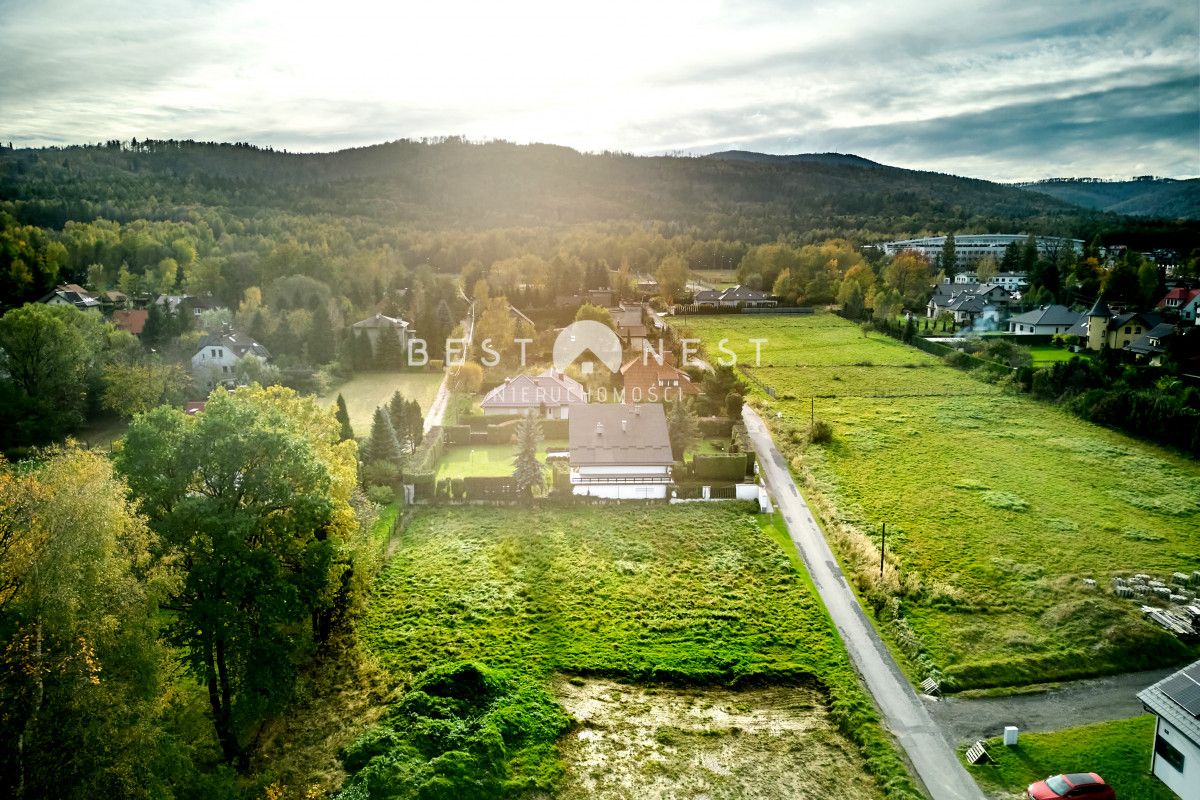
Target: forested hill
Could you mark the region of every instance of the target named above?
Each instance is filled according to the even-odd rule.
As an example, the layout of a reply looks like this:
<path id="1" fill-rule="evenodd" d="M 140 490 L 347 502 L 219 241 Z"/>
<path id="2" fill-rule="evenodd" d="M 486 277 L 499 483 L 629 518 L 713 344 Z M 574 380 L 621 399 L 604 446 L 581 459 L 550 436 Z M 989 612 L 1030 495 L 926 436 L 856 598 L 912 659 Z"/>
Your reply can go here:
<path id="1" fill-rule="evenodd" d="M 583 154 L 564 147 L 496 142 L 478 145 L 450 138 L 431 143 L 406 140 L 324 154 L 292 154 L 244 145 L 155 141 L 45 149 L 0 150 L 0 202 L 0 206 L 25 223 L 57 228 L 70 219 L 172 219 L 203 206 L 221 207 L 240 215 L 250 210 L 360 217 L 423 228 L 533 227 L 615 220 L 662 223 L 672 229 L 712 238 L 758 242 L 789 236 L 805 242 L 843 235 L 860 242 L 943 231 L 1023 231 L 1066 234 L 1089 238 L 1098 233 L 1163 231 L 1160 226 L 1080 209 L 1043 195 L 985 181 L 888 167 L 849 156 L 770 160 L 723 157 L 637 157 L 624 154 Z"/>
<path id="2" fill-rule="evenodd" d="M 1129 215 L 1192 219 L 1200 219 L 1200 179 L 1181 180 L 1143 177 L 1127 181 L 1111 181 L 1083 178 L 1062 178 L 1022 184 L 1022 188 L 1087 208 Z"/>

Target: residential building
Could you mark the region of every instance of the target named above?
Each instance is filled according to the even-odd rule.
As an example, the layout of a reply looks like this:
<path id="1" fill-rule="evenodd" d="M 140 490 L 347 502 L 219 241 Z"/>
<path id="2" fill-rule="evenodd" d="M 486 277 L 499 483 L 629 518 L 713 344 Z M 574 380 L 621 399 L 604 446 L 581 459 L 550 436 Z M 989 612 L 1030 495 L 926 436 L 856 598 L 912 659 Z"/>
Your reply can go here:
<path id="1" fill-rule="evenodd" d="M 174 295 L 164 294 L 156 298 L 154 303 L 173 315 L 177 313 L 182 309 L 186 313 L 190 313 L 193 318 L 199 318 L 203 312 L 213 307 L 212 298 L 208 298 L 189 295 Z"/>
<path id="2" fill-rule="evenodd" d="M 612 317 L 614 325 L 625 349 L 642 350 L 649 334 L 649 328 L 646 324 L 648 316 L 646 309 L 641 304 L 635 305 L 621 304 L 620 306 L 607 309 Z"/>
<path id="3" fill-rule="evenodd" d="M 747 307 L 774 307 L 778 305 L 777 299 L 767 293 L 744 286 L 739 285 L 721 290 L 704 290 L 696 292 L 694 296 L 694 303 L 699 306 L 728 308 Z"/>
<path id="4" fill-rule="evenodd" d="M 409 323 L 401 318 L 388 316 L 378 312 L 375 315 L 355 323 L 351 327 L 352 336 L 366 336 L 370 341 L 373 349 L 377 349 L 381 336 L 388 333 L 397 337 L 402 350 L 406 351 L 408 340 L 411 334 Z"/>
<path id="5" fill-rule="evenodd" d="M 987 283 L 1000 286 L 1011 294 L 1018 293 L 1028 286 L 1028 282 L 1025 273 L 1017 272 L 1000 272 L 987 281 Z M 954 284 L 973 284 L 978 282 L 978 274 L 973 271 L 956 272 L 953 280 Z"/>
<path id="6" fill-rule="evenodd" d="M 214 388 L 218 385 L 227 385 L 235 380 L 236 367 L 246 359 L 268 360 L 271 356 L 267 349 L 248 336 L 230 330 L 219 334 L 208 335 L 201 340 L 198 351 L 191 358 L 192 373 L 197 384 L 208 389 Z"/>
<path id="7" fill-rule="evenodd" d="M 956 263 L 961 266 L 969 266 L 989 255 L 995 258 L 997 262 L 1001 261 L 1008 246 L 1014 242 L 1022 244 L 1029 238 L 1026 234 L 986 234 L 970 235 L 964 234 L 955 237 Z M 906 250 L 916 251 L 927 257 L 931 263 L 939 263 L 946 236 L 936 236 L 885 242 L 880 246 L 887 255 L 893 255 Z M 1072 247 L 1076 253 L 1083 253 L 1084 240 L 1045 236 L 1036 236 L 1035 240 L 1040 253 L 1044 255 L 1058 252 L 1066 247 Z"/>
<path id="8" fill-rule="evenodd" d="M 485 415 L 533 414 L 550 419 L 569 419 L 572 407 L 587 403 L 586 391 L 581 384 L 561 372 L 548 370 L 536 376 L 520 375 L 509 379 L 489 392 L 481 402 L 481 408 Z"/>
<path id="9" fill-rule="evenodd" d="M 148 317 L 148 311 L 144 309 L 118 309 L 112 313 L 112 321 L 117 328 L 137 336 L 141 336 Z"/>
<path id="10" fill-rule="evenodd" d="M 574 494 L 615 499 L 665 499 L 670 485 L 673 460 L 665 413 L 662 405 L 593 403 L 576 407 L 570 417 L 569 426 L 570 455 L 569 460 L 570 479 Z"/>
<path id="11" fill-rule="evenodd" d="M 1162 355 L 1166 350 L 1164 342 L 1179 333 L 1174 323 L 1160 323 L 1152 328 L 1124 348 L 1155 366 L 1160 363 Z"/>
<path id="12" fill-rule="evenodd" d="M 1185 322 L 1191 322 L 1200 325 L 1200 293 L 1197 293 L 1191 300 L 1179 308 L 1179 315 L 1181 320 Z"/>
<path id="13" fill-rule="evenodd" d="M 1020 335 L 1066 334 L 1085 316 L 1081 313 L 1073 312 L 1064 305 L 1047 305 L 1013 317 L 1008 320 L 1008 332 Z"/>
<path id="14" fill-rule="evenodd" d="M 1200 800 L 1200 660 L 1146 688 L 1137 695 L 1146 710 L 1156 716 L 1155 732 L 1150 767 L 1150 772 L 1183 800 Z"/>
<path id="15" fill-rule="evenodd" d="M 927 317 L 936 318 L 944 312 L 950 313 L 957 325 L 969 325 L 981 316 L 998 315 L 999 310 L 1006 308 L 1011 298 L 1010 293 L 1002 287 L 990 284 L 963 284 L 943 282 L 935 285 L 933 294 L 927 305 Z"/>
<path id="16" fill-rule="evenodd" d="M 635 403 L 654 403 L 671 402 L 699 394 L 701 390 L 691 380 L 688 374 L 675 366 L 674 353 L 664 352 L 661 364 L 653 352 L 643 351 L 621 367 L 625 401 Z"/>
<path id="17" fill-rule="evenodd" d="M 1151 312 L 1133 312 L 1113 313 L 1101 295 L 1096 301 L 1092 308 L 1087 314 L 1087 347 L 1092 350 L 1099 350 L 1105 347 L 1116 349 L 1124 348 L 1163 321 L 1161 315 Z"/>
<path id="18" fill-rule="evenodd" d="M 99 312 L 101 308 L 101 301 L 95 296 L 76 284 L 61 284 L 53 291 L 41 298 L 39 302 L 50 305 L 72 305 L 81 310 Z"/>
<path id="19" fill-rule="evenodd" d="M 1177 287 L 1170 290 L 1157 305 L 1155 309 L 1180 313 L 1182 318 L 1182 313 L 1185 308 L 1190 308 L 1192 315 L 1189 321 L 1194 319 L 1197 298 L 1200 298 L 1200 288 Z"/>
<path id="20" fill-rule="evenodd" d="M 109 290 L 100 293 L 98 297 L 102 305 L 107 308 L 128 308 L 129 304 L 129 297 L 120 291 Z"/>

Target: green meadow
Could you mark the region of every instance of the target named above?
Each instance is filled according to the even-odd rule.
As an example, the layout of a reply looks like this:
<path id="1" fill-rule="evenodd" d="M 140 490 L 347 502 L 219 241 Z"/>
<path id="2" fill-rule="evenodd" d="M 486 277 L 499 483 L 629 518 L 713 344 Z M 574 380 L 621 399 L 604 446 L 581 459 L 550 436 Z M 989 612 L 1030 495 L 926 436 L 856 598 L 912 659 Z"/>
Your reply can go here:
<path id="1" fill-rule="evenodd" d="M 745 503 L 551 508 L 454 507 L 422 510 L 410 521 L 381 576 L 358 630 L 375 661 L 401 686 L 379 725 L 344 751 L 343 761 L 350 776 L 345 797 L 439 797 L 437 786 L 462 786 L 455 776 L 488 775 L 479 797 L 556 793 L 606 775 L 602 764 L 581 775 L 563 757 L 589 731 L 616 738 L 620 721 L 602 718 L 584 729 L 564 711 L 565 694 L 613 693 L 612 680 L 630 686 L 632 695 L 659 694 L 666 705 L 679 706 L 664 693 L 685 692 L 687 706 L 706 708 L 705 691 L 716 704 L 740 703 L 728 693 L 792 687 L 809 701 L 787 712 L 828 727 L 819 737 L 837 749 L 837 759 L 875 777 L 843 795 L 834 774 L 816 769 L 804 794 L 816 797 L 917 797 L 906 772 L 859 685 L 835 632 L 775 519 L 753 514 Z M 695 770 L 671 756 L 747 732 L 711 726 L 687 735 L 664 729 L 645 742 L 627 725 L 624 731 L 649 769 Z M 662 774 L 637 777 L 625 796 L 655 796 L 647 787 L 662 784 Z M 777 796 L 760 787 L 756 798 Z M 787 758 L 805 758 L 801 748 Z"/>
<path id="2" fill-rule="evenodd" d="M 1010 685 L 1132 669 L 1183 660 L 1189 652 L 1172 637 L 1141 618 L 1137 605 L 1108 593 L 1112 576 L 1140 572 L 1163 575 L 1200 569 L 1200 465 L 1181 456 L 1094 425 L 943 364 L 936 358 L 830 314 L 807 317 L 720 316 L 687 319 L 685 328 L 706 342 L 710 357 L 723 337 L 744 363 L 753 363 L 752 338 L 765 338 L 760 366 L 749 366 L 751 377 L 775 389 L 775 400 L 756 388 L 756 397 L 842 560 L 915 680 L 932 673 L 959 687 Z M 808 446 L 804 435 L 814 407 L 816 417 L 833 425 L 832 443 Z M 885 582 L 877 584 L 879 530 L 887 522 L 889 565 Z M 1083 585 L 1089 576 L 1099 582 L 1094 590 Z"/>

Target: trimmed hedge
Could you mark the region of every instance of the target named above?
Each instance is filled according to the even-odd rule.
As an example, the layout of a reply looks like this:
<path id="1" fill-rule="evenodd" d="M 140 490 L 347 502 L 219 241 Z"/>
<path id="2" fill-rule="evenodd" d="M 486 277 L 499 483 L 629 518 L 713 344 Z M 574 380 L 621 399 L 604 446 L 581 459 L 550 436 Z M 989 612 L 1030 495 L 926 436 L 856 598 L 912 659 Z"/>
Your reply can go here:
<path id="1" fill-rule="evenodd" d="M 512 440 L 516 433 L 517 427 L 520 423 L 520 419 L 514 419 L 499 424 L 489 425 L 486 430 L 487 442 L 490 444 L 507 444 Z"/>
<path id="2" fill-rule="evenodd" d="M 445 435 L 445 444 L 452 447 L 466 445 L 470 443 L 471 429 L 468 425 L 452 425 L 444 427 Z"/>
<path id="3" fill-rule="evenodd" d="M 718 480 L 735 482 L 739 481 L 746 475 L 747 461 L 745 454 L 735 454 L 733 455 L 698 455 L 694 457 L 692 473 L 697 480 Z"/>
<path id="4" fill-rule="evenodd" d="M 466 498 L 468 500 L 490 500 L 494 499 L 509 500 L 515 500 L 519 498 L 516 484 L 511 477 L 485 477 L 473 476 L 463 478 Z"/>
<path id="5" fill-rule="evenodd" d="M 701 436 L 707 438 L 727 438 L 731 436 L 734 421 L 728 417 L 716 416 L 711 417 L 705 417 L 698 419 L 698 428 Z"/>
<path id="6" fill-rule="evenodd" d="M 543 439 L 547 440 L 556 439 L 567 439 L 569 435 L 569 419 L 542 419 L 541 424 L 543 435 Z"/>

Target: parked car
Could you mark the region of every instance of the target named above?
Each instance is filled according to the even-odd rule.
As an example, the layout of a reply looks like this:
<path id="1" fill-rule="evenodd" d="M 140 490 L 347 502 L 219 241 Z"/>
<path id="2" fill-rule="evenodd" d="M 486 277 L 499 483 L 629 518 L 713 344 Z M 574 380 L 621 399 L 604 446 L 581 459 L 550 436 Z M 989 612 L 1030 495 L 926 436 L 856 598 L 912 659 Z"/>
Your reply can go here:
<path id="1" fill-rule="evenodd" d="M 1033 800 L 1057 800 L 1064 798 L 1094 800 L 1116 800 L 1116 793 L 1097 773 L 1073 773 L 1053 776 L 1030 785 L 1027 790 L 1027 797 Z"/>

